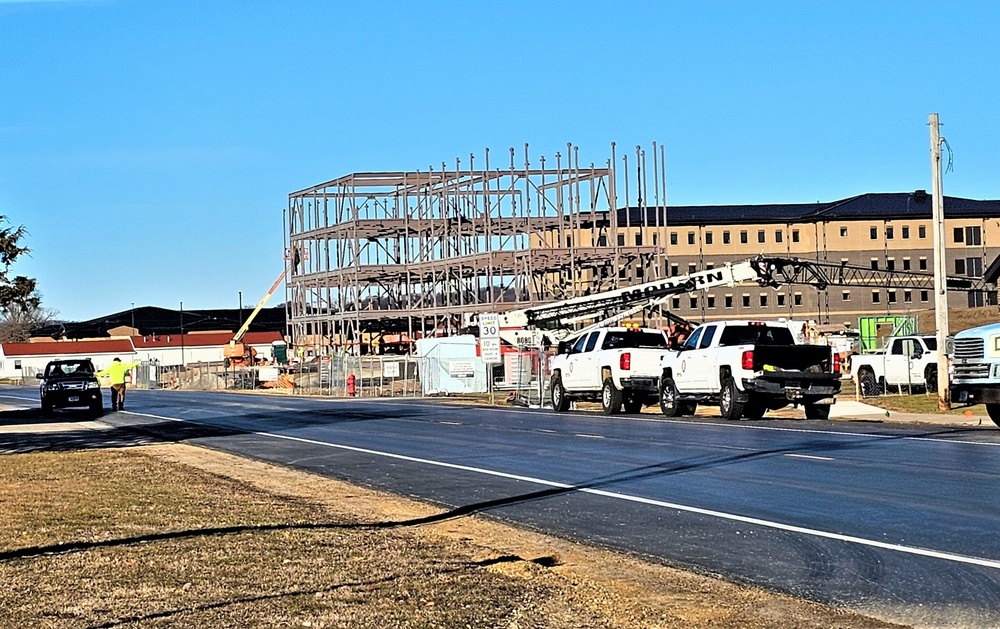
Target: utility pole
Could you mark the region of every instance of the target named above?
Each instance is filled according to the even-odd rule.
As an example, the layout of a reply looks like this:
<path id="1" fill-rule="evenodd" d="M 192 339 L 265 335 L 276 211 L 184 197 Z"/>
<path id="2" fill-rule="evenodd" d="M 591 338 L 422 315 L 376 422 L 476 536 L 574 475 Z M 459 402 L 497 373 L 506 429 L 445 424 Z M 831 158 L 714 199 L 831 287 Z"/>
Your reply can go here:
<path id="1" fill-rule="evenodd" d="M 180 338 L 181 360 L 181 366 L 184 367 L 185 366 L 184 353 L 184 320 L 183 301 L 180 301 Z"/>
<path id="2" fill-rule="evenodd" d="M 950 411 L 950 387 L 947 356 L 945 350 L 945 345 L 949 332 L 946 274 L 946 261 L 944 207 L 942 184 L 941 143 L 938 113 L 932 113 L 929 118 L 932 162 L 932 234 L 934 243 L 934 282 L 938 356 L 937 366 L 938 407 L 940 412 Z"/>

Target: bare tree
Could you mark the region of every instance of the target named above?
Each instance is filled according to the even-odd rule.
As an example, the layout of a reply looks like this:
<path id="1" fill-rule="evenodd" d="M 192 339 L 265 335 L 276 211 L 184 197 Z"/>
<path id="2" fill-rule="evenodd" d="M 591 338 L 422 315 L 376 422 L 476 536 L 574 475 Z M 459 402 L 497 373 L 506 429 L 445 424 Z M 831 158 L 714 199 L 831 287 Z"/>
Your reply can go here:
<path id="1" fill-rule="evenodd" d="M 53 314 L 44 312 L 41 306 L 41 297 L 36 288 L 36 280 L 23 276 L 10 277 L 10 268 L 20 256 L 27 254 L 31 251 L 20 243 L 26 234 L 24 225 L 0 229 L 0 340 L 7 342 L 18 340 L 26 340 L 29 330 L 50 319 Z M 6 217 L 0 217 L 0 222 L 7 222 Z"/>

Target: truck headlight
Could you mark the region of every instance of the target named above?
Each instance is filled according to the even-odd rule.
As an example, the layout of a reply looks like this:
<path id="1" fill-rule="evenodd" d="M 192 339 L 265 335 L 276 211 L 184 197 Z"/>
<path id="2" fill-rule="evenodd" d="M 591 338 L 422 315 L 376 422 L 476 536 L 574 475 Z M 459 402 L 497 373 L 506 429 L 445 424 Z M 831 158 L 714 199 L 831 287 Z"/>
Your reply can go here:
<path id="1" fill-rule="evenodd" d="M 96 389 L 100 388 L 100 386 L 98 382 L 88 382 L 86 385 L 86 389 Z"/>

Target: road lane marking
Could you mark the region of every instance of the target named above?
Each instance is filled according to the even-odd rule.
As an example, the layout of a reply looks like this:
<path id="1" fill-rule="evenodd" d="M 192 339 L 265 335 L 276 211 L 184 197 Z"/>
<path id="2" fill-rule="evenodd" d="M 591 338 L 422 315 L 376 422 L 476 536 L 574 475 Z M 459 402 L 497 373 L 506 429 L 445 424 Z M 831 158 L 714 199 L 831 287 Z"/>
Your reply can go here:
<path id="1" fill-rule="evenodd" d="M 603 439 L 606 437 L 599 435 L 585 434 L 581 433 L 577 433 L 574 435 L 582 438 L 597 439 Z"/>
<path id="2" fill-rule="evenodd" d="M 249 434 L 370 455 L 525 482 L 553 488 L 572 490 L 593 495 L 680 511 L 810 536 L 823 538 L 914 555 L 991 568 L 1000 569 L 1000 560 L 969 556 L 923 548 L 907 546 L 803 527 L 746 516 L 615 492 L 572 485 L 554 481 L 493 470 L 376 450 L 282 434 L 259 431 L 245 431 Z M 129 411 L 124 414 L 148 417 L 156 419 L 176 422 L 212 425 L 190 420 Z"/>
<path id="3" fill-rule="evenodd" d="M 439 420 L 437 423 L 441 424 L 450 425 L 464 425 L 460 422 Z"/>
<path id="4" fill-rule="evenodd" d="M 799 458 L 817 460 L 827 461 L 831 461 L 835 460 L 834 458 L 811 455 L 795 454 L 786 454 L 783 456 L 794 458 Z"/>

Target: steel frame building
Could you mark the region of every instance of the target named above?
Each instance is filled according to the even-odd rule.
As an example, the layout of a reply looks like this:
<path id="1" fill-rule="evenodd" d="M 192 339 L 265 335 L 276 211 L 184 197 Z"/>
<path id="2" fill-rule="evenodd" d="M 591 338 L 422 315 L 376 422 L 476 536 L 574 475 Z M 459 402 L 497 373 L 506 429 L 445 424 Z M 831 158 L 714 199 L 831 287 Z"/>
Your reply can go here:
<path id="1" fill-rule="evenodd" d="M 354 173 L 289 194 L 285 245 L 298 253 L 286 282 L 289 334 L 298 346 L 311 346 L 317 355 L 328 351 L 360 351 L 360 345 L 378 337 L 407 335 L 409 338 L 456 333 L 461 314 L 524 308 L 632 283 L 634 277 L 653 279 L 664 273 L 665 232 L 624 243 L 625 226 L 618 224 L 618 200 L 644 208 L 660 206 L 664 180 L 663 147 L 652 146 L 652 177 L 647 176 L 645 151 L 636 146 L 634 193 L 625 178 L 617 179 L 614 143 L 604 166 L 581 166 L 578 147 L 568 144 L 565 152 L 532 163 L 527 144 L 519 164 L 515 148 L 501 168 L 491 164 L 489 149 L 477 169 L 475 155 L 469 156 L 467 168 L 457 159 L 453 169 L 444 164 L 426 171 Z M 662 232 L 666 225 L 635 226 Z M 626 181 L 621 200 L 615 182 Z M 622 156 L 625 172 L 629 172 L 629 157 Z"/>

